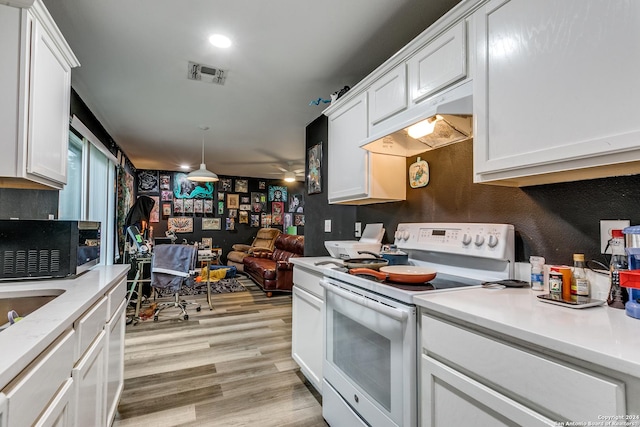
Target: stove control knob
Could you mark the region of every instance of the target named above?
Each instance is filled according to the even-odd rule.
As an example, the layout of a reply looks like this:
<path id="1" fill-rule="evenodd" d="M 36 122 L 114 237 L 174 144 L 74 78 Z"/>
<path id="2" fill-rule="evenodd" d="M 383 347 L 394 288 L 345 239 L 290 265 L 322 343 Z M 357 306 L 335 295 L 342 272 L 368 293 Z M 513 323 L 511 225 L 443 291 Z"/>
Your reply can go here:
<path id="1" fill-rule="evenodd" d="M 484 244 L 484 237 L 480 235 L 476 235 L 476 237 L 474 243 L 478 248 Z"/>
<path id="2" fill-rule="evenodd" d="M 463 246 L 467 246 L 471 243 L 472 239 L 470 235 L 466 234 L 465 233 L 462 239 L 462 242 Z"/>
<path id="3" fill-rule="evenodd" d="M 401 236 L 402 232 L 398 230 L 396 230 L 394 234 L 394 239 L 396 240 L 400 240 L 401 238 Z"/>
<path id="4" fill-rule="evenodd" d="M 499 241 L 498 242 L 498 238 L 494 235 L 490 235 L 487 243 L 490 248 L 493 248 L 497 246 Z"/>
<path id="5" fill-rule="evenodd" d="M 405 241 L 409 239 L 410 235 L 409 231 L 406 230 L 402 232 L 402 234 L 401 239 L 405 240 Z"/>

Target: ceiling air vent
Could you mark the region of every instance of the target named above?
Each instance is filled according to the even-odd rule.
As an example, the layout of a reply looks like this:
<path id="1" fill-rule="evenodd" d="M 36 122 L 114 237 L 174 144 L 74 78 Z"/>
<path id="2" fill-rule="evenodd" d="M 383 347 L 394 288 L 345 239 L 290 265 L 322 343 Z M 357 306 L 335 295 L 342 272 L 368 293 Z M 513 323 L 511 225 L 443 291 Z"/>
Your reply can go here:
<path id="1" fill-rule="evenodd" d="M 189 61 L 188 64 L 188 79 L 201 81 L 209 83 L 213 83 L 221 85 L 224 85 L 225 80 L 227 71 L 211 66 L 199 64 Z"/>

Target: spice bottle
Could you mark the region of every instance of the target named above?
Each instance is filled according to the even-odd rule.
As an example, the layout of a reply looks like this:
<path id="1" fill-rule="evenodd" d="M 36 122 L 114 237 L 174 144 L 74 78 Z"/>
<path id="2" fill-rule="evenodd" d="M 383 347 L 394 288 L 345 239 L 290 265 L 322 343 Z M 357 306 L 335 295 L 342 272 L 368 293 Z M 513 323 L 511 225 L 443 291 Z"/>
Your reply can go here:
<path id="1" fill-rule="evenodd" d="M 589 296 L 590 291 L 590 287 L 589 282 L 587 278 L 584 259 L 584 254 L 573 254 L 573 259 L 574 263 L 572 279 L 571 284 L 571 295 L 585 296 Z"/>
<path id="2" fill-rule="evenodd" d="M 624 247 L 624 240 L 622 230 L 612 230 L 612 237 L 610 245 L 612 249 L 612 253 L 610 265 L 610 284 L 609 295 L 607 300 L 607 304 L 614 308 L 624 309 L 628 298 L 628 293 L 626 288 L 620 286 L 620 271 L 628 270 L 628 259 Z"/>
<path id="3" fill-rule="evenodd" d="M 538 256 L 530 256 L 531 272 L 531 282 L 530 280 L 532 290 L 540 291 L 544 289 L 543 270 L 543 266 L 545 262 L 545 258 Z"/>
<path id="4" fill-rule="evenodd" d="M 557 267 L 551 267 L 549 274 L 549 289 L 550 293 L 559 297 L 561 296 L 562 288 L 563 276 L 561 272 L 559 271 Z"/>

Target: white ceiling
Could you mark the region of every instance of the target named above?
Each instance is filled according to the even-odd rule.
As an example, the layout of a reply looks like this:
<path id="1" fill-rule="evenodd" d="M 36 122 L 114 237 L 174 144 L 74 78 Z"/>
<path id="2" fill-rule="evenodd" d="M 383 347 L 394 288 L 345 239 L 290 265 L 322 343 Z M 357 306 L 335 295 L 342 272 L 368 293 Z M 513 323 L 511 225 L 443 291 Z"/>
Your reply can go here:
<path id="1" fill-rule="evenodd" d="M 309 105 L 312 100 L 329 99 L 331 94 L 346 85 L 353 86 L 458 2 L 459 0 L 251 0 L 226 1 L 214 0 L 43 0 L 82 65 L 72 71 L 72 86 L 137 169 L 177 170 L 185 163 L 196 169 L 201 161 L 201 138 L 205 138 L 205 160 L 208 168 L 219 174 L 263 178 L 277 178 L 283 174 L 274 166 L 304 168 L 305 127 L 322 113 L 329 104 Z M 188 60 L 229 71 L 224 86 L 187 79 Z M 233 47 L 223 51 L 209 44 L 208 38 L 211 33 L 224 33 L 232 39 Z M 210 126 L 209 132 L 199 130 L 200 125 Z"/>

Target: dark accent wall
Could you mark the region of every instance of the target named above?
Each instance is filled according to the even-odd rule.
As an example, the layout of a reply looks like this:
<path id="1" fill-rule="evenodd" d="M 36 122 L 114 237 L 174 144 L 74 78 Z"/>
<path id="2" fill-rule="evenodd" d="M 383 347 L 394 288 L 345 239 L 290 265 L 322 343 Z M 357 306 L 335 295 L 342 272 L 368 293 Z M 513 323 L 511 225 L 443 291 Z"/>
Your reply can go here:
<path id="1" fill-rule="evenodd" d="M 423 153 L 420 157 L 428 162 L 430 170 L 430 183 L 425 187 L 414 189 L 407 184 L 407 201 L 350 207 L 316 205 L 314 210 L 321 211 L 328 208 L 337 215 L 341 208 L 350 213 L 350 209 L 356 209 L 356 219 L 364 223 L 382 222 L 386 229 L 385 242 L 393 242 L 393 234 L 399 222 L 484 222 L 513 224 L 516 232 L 516 261 L 528 261 L 529 255 L 540 255 L 545 257 L 548 263 L 559 264 L 571 264 L 573 252 L 584 252 L 587 259 L 605 261 L 600 252 L 600 237 L 599 220 L 604 219 L 629 219 L 632 225 L 640 223 L 640 175 L 625 176 L 519 188 L 515 188 L 473 183 L 473 142 L 470 140 Z M 320 229 L 322 224 L 313 220 L 309 213 L 307 218 L 306 241 L 326 240 Z M 349 220 L 347 224 L 334 224 L 346 236 L 352 233 L 353 221 Z M 316 243 L 307 254 L 316 256 L 328 254 Z M 416 157 L 407 159 L 407 166 L 416 161 Z"/>
<path id="2" fill-rule="evenodd" d="M 59 192 L 55 190 L 37 190 L 15 189 L 0 189 L 0 219 L 16 218 L 25 219 L 48 219 L 48 215 L 53 214 L 57 219 L 58 209 Z"/>
<path id="3" fill-rule="evenodd" d="M 327 201 L 327 186 L 328 118 L 323 114 L 306 127 L 306 150 L 321 142 L 323 150 L 321 168 L 322 192 L 309 195 L 305 188 L 304 194 L 305 200 L 305 256 L 322 256 L 327 254 L 324 244 L 325 240 L 354 240 L 354 225 L 356 221 L 356 207 L 344 205 L 329 205 Z M 332 221 L 332 230 L 329 234 L 324 232 L 324 222 L 328 219 Z M 308 174 L 308 150 L 306 160 L 306 170 Z"/>

